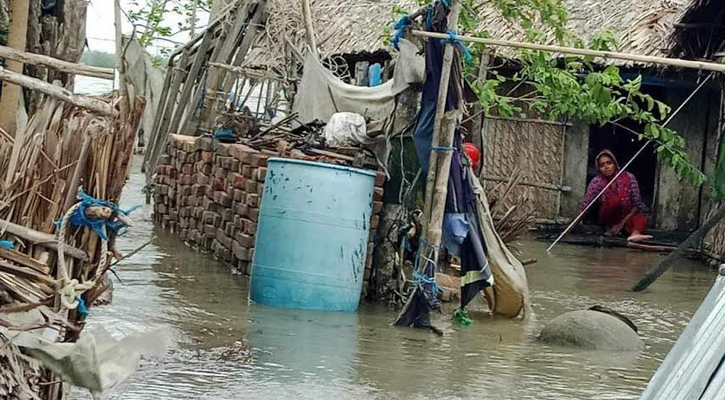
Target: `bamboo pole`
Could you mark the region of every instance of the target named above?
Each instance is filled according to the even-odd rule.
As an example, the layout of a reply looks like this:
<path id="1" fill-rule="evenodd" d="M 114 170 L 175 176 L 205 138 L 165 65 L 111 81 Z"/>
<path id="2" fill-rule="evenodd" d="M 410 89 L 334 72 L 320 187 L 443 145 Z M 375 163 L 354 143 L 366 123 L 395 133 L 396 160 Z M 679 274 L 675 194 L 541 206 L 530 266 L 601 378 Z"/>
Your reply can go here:
<path id="1" fill-rule="evenodd" d="M 54 98 L 56 98 L 79 107 L 88 109 L 103 115 L 109 116 L 113 116 L 118 113 L 107 103 L 86 96 L 76 95 L 64 88 L 50 84 L 41 80 L 10 71 L 0 67 L 0 80 L 29 89 L 38 91 Z"/>
<path id="2" fill-rule="evenodd" d="M 467 42 L 479 43 L 492 46 L 509 47 L 552 52 L 557 53 L 584 56 L 591 56 L 606 59 L 614 59 L 684 68 L 713 71 L 718 72 L 725 72 L 725 64 L 697 61 L 651 56 L 647 56 L 625 53 L 606 51 L 600 51 L 560 46 L 535 44 L 531 43 L 514 41 L 482 38 L 467 36 L 458 36 L 457 39 Z M 448 39 L 450 35 L 439 33 L 429 32 L 417 30 L 412 30 L 412 34 L 418 36 L 441 39 Z"/>
<path id="3" fill-rule="evenodd" d="M 39 65 L 57 70 L 65 73 L 95 77 L 110 80 L 114 80 L 114 73 L 113 69 L 88 66 L 69 62 L 48 56 L 20 51 L 9 47 L 0 45 L 0 57 L 24 63 L 25 64 Z"/>
<path id="4" fill-rule="evenodd" d="M 319 57 L 312 19 L 310 4 L 309 0 L 301 0 L 303 17 L 305 21 L 305 25 L 308 43 L 312 52 L 316 58 L 320 58 Z"/>
<path id="5" fill-rule="evenodd" d="M 445 106 L 447 98 L 453 59 L 454 46 L 449 43 L 445 45 L 434 125 L 432 144 L 427 180 L 424 209 L 422 235 L 434 249 L 432 258 L 426 251 L 419 251 L 418 262 L 428 263 L 427 258 L 437 259 L 437 249 L 440 245 L 442 233 L 442 225 L 444 214 L 452 152 L 445 152 L 440 156 L 434 148 L 438 146 L 452 147 L 456 124 L 460 119 L 461 113 L 458 109 L 445 114 Z M 452 0 L 449 18 L 449 29 L 457 29 L 460 10 L 460 1 Z M 396 319 L 396 325 L 409 309 L 417 294 L 420 287 L 416 287 Z M 436 333 L 440 332 L 431 327 Z"/>
<path id="6" fill-rule="evenodd" d="M 18 50 L 25 50 L 26 46 L 29 11 L 29 2 L 24 0 L 11 0 L 4 3 L 10 5 L 10 24 L 7 37 L 7 45 Z M 11 136 L 15 136 L 16 122 L 16 112 L 19 106 L 22 93 L 21 89 L 12 85 L 2 84 L 2 97 L 0 97 L 0 127 L 10 134 Z M 9 71 L 19 74 L 23 73 L 23 66 L 22 62 L 12 61 L 5 64 Z"/>
<path id="7" fill-rule="evenodd" d="M 432 147 L 440 146 L 442 135 L 441 129 L 448 92 L 453 59 L 454 46 L 450 43 L 445 45 L 438 96 L 437 100 L 432 143 Z M 432 150 L 429 157 L 429 164 L 426 185 L 423 219 L 423 231 L 424 235 L 428 230 L 428 223 L 431 219 L 432 215 L 433 194 L 438 166 L 439 152 Z M 460 8 L 460 1 L 453 1 L 451 5 L 450 18 L 449 26 L 457 27 Z"/>

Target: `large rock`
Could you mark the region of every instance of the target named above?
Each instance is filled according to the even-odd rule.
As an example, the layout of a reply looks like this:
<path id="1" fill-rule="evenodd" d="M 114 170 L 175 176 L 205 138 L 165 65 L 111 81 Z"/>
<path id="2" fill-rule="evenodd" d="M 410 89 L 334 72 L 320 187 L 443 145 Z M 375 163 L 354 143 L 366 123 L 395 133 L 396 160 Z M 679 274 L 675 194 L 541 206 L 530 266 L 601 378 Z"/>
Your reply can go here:
<path id="1" fill-rule="evenodd" d="M 635 331 L 628 325 L 620 319 L 612 315 L 598 311 L 586 310 L 580 310 L 566 313 L 556 318 L 546 325 L 539 336 L 538 339 L 548 344 L 596 350 L 621 351 L 639 351 L 643 346 L 643 342 Z"/>

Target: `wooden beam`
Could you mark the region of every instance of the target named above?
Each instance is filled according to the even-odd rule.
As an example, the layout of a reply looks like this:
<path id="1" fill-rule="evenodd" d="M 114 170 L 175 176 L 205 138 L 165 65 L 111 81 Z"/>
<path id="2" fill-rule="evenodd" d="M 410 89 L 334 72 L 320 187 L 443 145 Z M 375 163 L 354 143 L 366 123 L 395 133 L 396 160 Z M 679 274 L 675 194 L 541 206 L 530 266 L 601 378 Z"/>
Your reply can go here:
<path id="1" fill-rule="evenodd" d="M 482 38 L 467 36 L 458 36 L 457 39 L 466 42 L 478 43 L 492 46 L 509 47 L 552 52 L 556 53 L 577 55 L 582 56 L 591 56 L 604 59 L 613 59 L 660 65 L 683 68 L 721 72 L 725 72 L 725 64 L 661 57 L 640 55 L 625 53 L 605 51 L 599 51 L 569 47 L 536 44 L 532 43 L 493 39 Z M 427 32 L 413 29 L 412 34 L 418 36 L 441 39 L 449 39 L 449 35 L 440 33 Z"/>
<path id="2" fill-rule="evenodd" d="M 57 251 L 57 240 L 54 235 L 38 231 L 7 221 L 0 219 L 0 230 L 26 240 L 32 243 L 44 246 Z M 66 255 L 82 261 L 89 261 L 90 259 L 85 251 L 82 250 L 69 245 L 64 245 L 64 252 Z"/>
<path id="3" fill-rule="evenodd" d="M 114 80 L 114 70 L 110 68 L 104 68 L 88 66 L 69 62 L 48 56 L 20 51 L 9 47 L 0 45 L 0 57 L 21 62 L 25 64 L 39 65 L 57 70 L 65 73 L 88 76 L 111 80 Z"/>
<path id="4" fill-rule="evenodd" d="M 106 116 L 113 116 L 118 113 L 108 104 L 103 101 L 80 95 L 77 95 L 64 88 L 51 84 L 41 80 L 10 71 L 0 67 L 0 80 L 29 89 L 38 91 L 47 95 L 77 106 L 83 108 L 93 111 Z"/>
<path id="5" fill-rule="evenodd" d="M 29 256 L 18 251 L 14 250 L 7 249 L 0 247 L 0 257 L 12 262 L 18 264 L 28 267 L 40 273 L 48 274 L 50 272 L 50 268 L 47 264 L 33 258 Z"/>
<path id="6" fill-rule="evenodd" d="M 25 0 L 11 0 L 5 3 L 10 5 L 10 21 L 7 42 L 8 46 L 20 51 L 24 51 L 26 47 L 29 7 L 30 2 Z M 9 85 L 7 81 L 2 87 L 2 96 L 0 99 L 0 127 L 13 136 L 15 135 L 16 123 L 16 114 L 22 94 L 20 87 Z M 6 63 L 7 69 L 12 72 L 22 74 L 23 70 L 23 63 L 16 61 L 11 61 Z"/>

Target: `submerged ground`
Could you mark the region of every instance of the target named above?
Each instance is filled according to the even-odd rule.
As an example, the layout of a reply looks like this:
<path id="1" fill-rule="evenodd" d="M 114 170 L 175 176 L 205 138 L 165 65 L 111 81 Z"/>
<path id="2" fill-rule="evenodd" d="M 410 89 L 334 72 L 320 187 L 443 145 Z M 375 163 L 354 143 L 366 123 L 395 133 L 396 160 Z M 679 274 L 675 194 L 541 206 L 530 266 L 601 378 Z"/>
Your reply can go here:
<path id="1" fill-rule="evenodd" d="M 229 268 L 189 248 L 173 236 L 152 226 L 150 205 L 133 214 L 136 225 L 118 243 L 123 254 L 146 242 L 155 233 L 159 238 L 137 255 L 116 268 L 123 283 L 116 282 L 113 305 L 92 309 L 89 327 L 101 325 L 118 337 L 161 326 L 170 328 L 174 339 L 171 351 L 163 359 L 145 361 L 137 374 L 111 394 L 112 399 L 312 399 L 342 398 L 358 399 L 636 399 L 708 291 L 716 274 L 701 264 L 685 261 L 662 277 L 648 292 L 634 295 L 626 289 L 659 260 L 661 256 L 622 249 L 600 249 L 561 245 L 549 256 L 545 255 L 545 244 L 533 241 L 524 242 L 524 258 L 538 258 L 539 263 L 527 267 L 534 313 L 524 321 L 502 320 L 479 320 L 469 327 L 452 326 L 449 313 L 438 316 L 437 324 L 446 332 L 442 338 L 420 331 L 390 327 L 396 314 L 380 306 L 364 305 L 356 315 L 276 309 L 248 303 L 248 277 L 231 275 Z M 647 347 L 641 354 L 610 354 L 576 351 L 541 345 L 534 340 L 545 322 L 564 312 L 588 307 L 598 303 L 628 314 L 639 327 Z M 143 204 L 143 176 L 139 173 L 137 156 L 134 174 L 124 190 L 122 205 Z M 250 358 L 239 347 L 241 340 L 253 350 Z M 74 398 L 90 398 L 78 390 Z"/>

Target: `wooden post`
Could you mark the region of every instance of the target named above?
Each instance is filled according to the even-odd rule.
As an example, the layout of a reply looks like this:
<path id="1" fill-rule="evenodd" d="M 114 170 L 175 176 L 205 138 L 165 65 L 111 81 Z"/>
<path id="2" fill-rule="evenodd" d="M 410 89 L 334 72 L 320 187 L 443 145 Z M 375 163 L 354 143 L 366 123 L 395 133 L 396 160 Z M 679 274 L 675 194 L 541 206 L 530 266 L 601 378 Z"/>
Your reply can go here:
<path id="1" fill-rule="evenodd" d="M 31 53 L 17 50 L 6 46 L 0 46 L 0 57 L 21 62 L 27 64 L 39 65 L 70 74 L 90 76 L 99 78 L 112 80 L 114 77 L 114 73 L 113 69 L 88 66 L 74 63 L 44 55 Z"/>
<path id="2" fill-rule="evenodd" d="M 483 156 L 484 150 L 485 136 L 484 132 L 485 122 L 485 116 L 482 108 L 479 102 L 477 102 L 473 108 L 472 113 L 477 116 L 473 119 L 471 136 L 472 135 L 472 142 L 478 147 Z M 491 51 L 487 51 L 482 52 L 481 56 L 478 74 L 478 80 L 483 81 L 487 80 L 489 66 L 491 59 L 496 58 L 491 56 Z M 479 163 L 477 170 L 475 171 L 477 176 L 481 175 L 483 168 L 483 157 Z"/>
<path id="3" fill-rule="evenodd" d="M 445 107 L 447 98 L 454 53 L 454 48 L 452 44 L 445 45 L 443 62 L 434 122 L 433 138 L 432 143 L 433 147 L 440 146 L 442 135 L 442 122 L 445 111 Z M 434 188 L 438 171 L 438 166 L 439 152 L 432 150 L 430 153 L 428 173 L 427 176 L 423 220 L 423 234 L 427 233 L 430 221 L 432 220 L 432 209 Z M 460 9 L 460 1 L 453 0 L 451 4 L 451 9 L 449 19 L 449 28 L 456 29 L 458 25 L 458 20 Z"/>
<path id="4" fill-rule="evenodd" d="M 430 154 L 430 159 L 427 179 L 423 219 L 423 229 L 421 234 L 434 250 L 431 255 L 427 250 L 418 252 L 418 263 L 427 263 L 428 258 L 436 259 L 438 254 L 436 250 L 440 245 L 448 182 L 452 157 L 452 152 L 447 151 L 440 154 L 433 148 Z M 434 125 L 432 147 L 452 147 L 456 126 L 461 116 L 460 110 L 455 110 L 445 113 L 445 108 L 454 56 L 454 47 L 450 43 L 445 45 Z M 457 30 L 459 14 L 461 6 L 459 0 L 452 0 L 449 18 L 449 29 Z M 396 320 L 396 323 L 407 312 L 415 298 L 418 290 L 417 286 Z"/>
<path id="5" fill-rule="evenodd" d="M 23 0 L 10 0 L 10 23 L 7 41 L 8 46 L 19 51 L 25 51 L 27 32 L 29 8 L 29 1 Z M 22 91 L 20 87 L 13 85 L 6 81 L 2 86 L 2 96 L 0 99 L 0 127 L 12 136 L 15 136 L 16 122 L 16 113 L 21 97 Z M 22 74 L 23 70 L 23 63 L 18 61 L 7 61 L 6 66 L 7 70 L 15 73 Z"/>
<path id="6" fill-rule="evenodd" d="M 196 56 L 184 83 L 184 86 L 175 111 L 171 120 L 168 130 L 170 132 L 178 132 L 180 122 L 187 108 L 191 94 L 195 82 L 206 56 L 207 51 L 211 43 L 213 32 L 208 30 L 204 36 L 197 50 Z"/>
<path id="7" fill-rule="evenodd" d="M 266 15 L 266 0 L 261 0 L 257 3 L 257 7 L 252 18 L 249 22 L 241 44 L 231 65 L 235 67 L 241 66 L 245 59 L 252 45 L 256 40 L 260 25 L 263 19 Z M 220 91 L 225 95 L 229 93 L 234 83 L 234 79 L 223 79 L 226 73 L 224 69 L 219 69 L 222 73 L 222 77 Z M 213 115 L 216 108 L 217 101 L 214 101 L 214 105 L 212 106 L 205 122 L 205 127 L 210 127 L 213 122 L 211 118 Z"/>
<path id="8" fill-rule="evenodd" d="M 317 46 L 312 19 L 311 10 L 309 0 L 301 0 L 303 18 L 304 18 L 307 36 L 308 42 L 310 49 L 315 56 L 319 59 L 319 56 Z"/>

